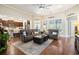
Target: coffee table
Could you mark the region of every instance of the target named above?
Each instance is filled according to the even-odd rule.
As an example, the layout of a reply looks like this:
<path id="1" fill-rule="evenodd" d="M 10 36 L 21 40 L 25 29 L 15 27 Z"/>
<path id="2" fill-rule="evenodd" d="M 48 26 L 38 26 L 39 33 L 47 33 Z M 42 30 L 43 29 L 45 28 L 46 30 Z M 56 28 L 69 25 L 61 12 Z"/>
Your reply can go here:
<path id="1" fill-rule="evenodd" d="M 33 42 L 39 44 L 41 44 L 48 40 L 48 36 L 44 34 L 42 34 L 34 36 Z"/>

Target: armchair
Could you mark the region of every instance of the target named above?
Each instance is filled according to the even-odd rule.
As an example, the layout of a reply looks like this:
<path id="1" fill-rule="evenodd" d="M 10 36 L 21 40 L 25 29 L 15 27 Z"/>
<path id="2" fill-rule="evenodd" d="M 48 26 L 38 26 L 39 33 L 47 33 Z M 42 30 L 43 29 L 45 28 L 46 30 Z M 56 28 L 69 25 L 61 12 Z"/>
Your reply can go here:
<path id="1" fill-rule="evenodd" d="M 51 39 L 57 40 L 58 38 L 58 30 L 56 29 L 49 29 L 48 32 L 48 37 Z"/>

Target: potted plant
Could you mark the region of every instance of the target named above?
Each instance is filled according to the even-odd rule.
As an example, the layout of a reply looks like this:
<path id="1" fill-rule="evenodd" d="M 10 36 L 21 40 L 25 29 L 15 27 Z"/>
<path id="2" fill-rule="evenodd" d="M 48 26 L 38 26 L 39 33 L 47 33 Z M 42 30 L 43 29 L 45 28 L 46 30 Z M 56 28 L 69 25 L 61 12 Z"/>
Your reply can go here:
<path id="1" fill-rule="evenodd" d="M 9 35 L 8 32 L 3 32 L 3 34 L 0 34 L 0 53 L 5 50 L 7 49 L 7 40 L 9 39 Z"/>

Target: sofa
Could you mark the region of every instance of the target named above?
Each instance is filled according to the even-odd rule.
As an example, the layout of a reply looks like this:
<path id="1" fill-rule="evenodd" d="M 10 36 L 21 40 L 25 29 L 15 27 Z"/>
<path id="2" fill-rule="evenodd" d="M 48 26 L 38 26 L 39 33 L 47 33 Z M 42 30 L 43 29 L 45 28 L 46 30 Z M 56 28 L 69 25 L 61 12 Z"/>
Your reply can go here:
<path id="1" fill-rule="evenodd" d="M 74 44 L 76 52 L 79 54 L 79 35 L 77 33 L 75 36 L 75 44 Z"/>
<path id="2" fill-rule="evenodd" d="M 58 39 L 58 35 L 59 31 L 56 29 L 49 29 L 48 31 L 48 35 L 49 39 L 52 39 L 57 40 Z"/>
<path id="3" fill-rule="evenodd" d="M 33 40 L 33 35 L 34 37 L 32 30 L 28 29 L 30 30 L 20 30 L 20 37 L 21 41 L 25 43 L 30 41 Z"/>

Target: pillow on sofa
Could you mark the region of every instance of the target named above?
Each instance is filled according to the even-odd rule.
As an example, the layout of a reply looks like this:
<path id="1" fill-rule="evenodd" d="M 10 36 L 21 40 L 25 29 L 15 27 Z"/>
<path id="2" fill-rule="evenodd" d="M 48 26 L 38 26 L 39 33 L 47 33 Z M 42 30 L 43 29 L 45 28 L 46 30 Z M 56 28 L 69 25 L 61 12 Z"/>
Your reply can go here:
<path id="1" fill-rule="evenodd" d="M 25 30 L 23 33 L 24 37 L 25 36 L 27 35 Z"/>
<path id="2" fill-rule="evenodd" d="M 57 32 L 52 32 L 52 35 L 57 35 Z"/>

